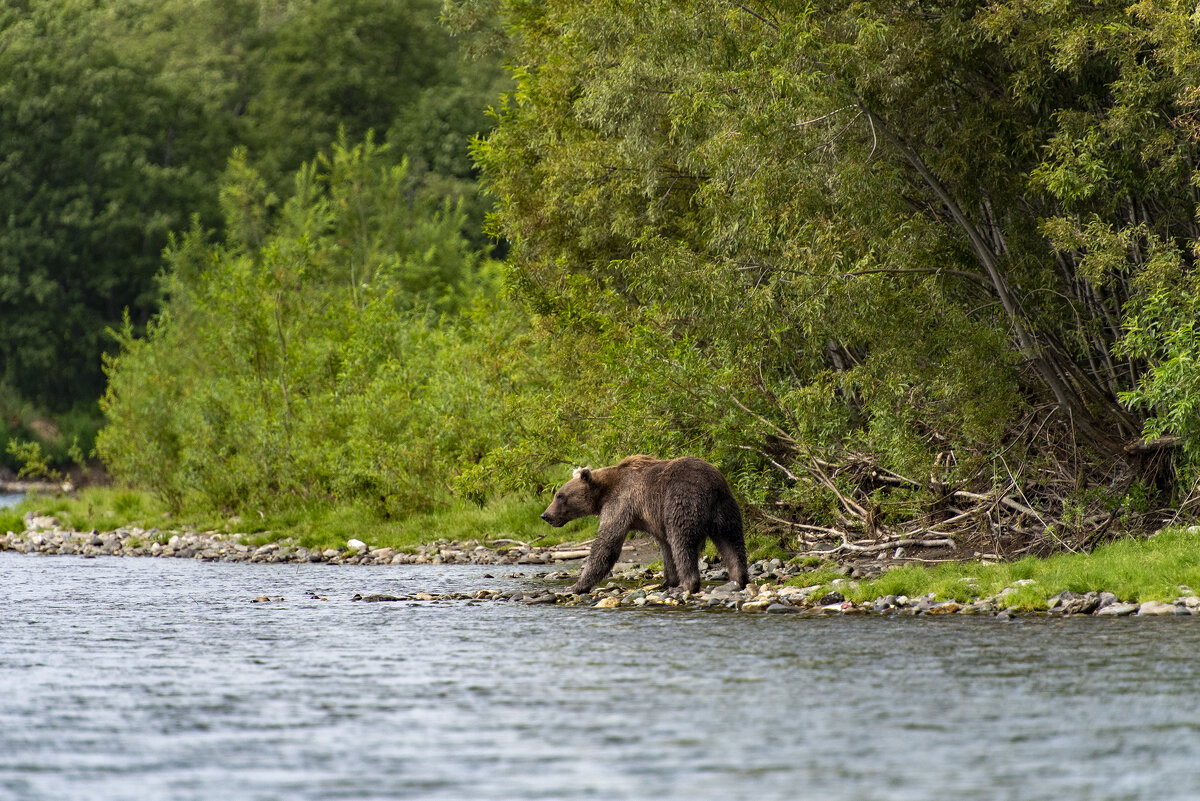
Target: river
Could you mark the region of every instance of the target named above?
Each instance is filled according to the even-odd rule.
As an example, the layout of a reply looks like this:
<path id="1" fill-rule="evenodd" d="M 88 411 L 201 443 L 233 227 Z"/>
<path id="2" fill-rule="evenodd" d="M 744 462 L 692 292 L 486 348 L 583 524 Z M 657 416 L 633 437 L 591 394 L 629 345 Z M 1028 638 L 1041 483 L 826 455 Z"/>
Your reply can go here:
<path id="1" fill-rule="evenodd" d="M 563 608 L 494 602 L 362 603 L 353 594 L 463 591 L 544 583 L 535 573 L 512 579 L 485 567 L 354 567 L 204 563 L 191 560 L 47 557 L 0 553 L 0 799 L 26 801 L 137 799 L 455 799 L 843 799 L 847 801 L 956 799 L 1193 799 L 1200 796 L 1200 619 L 1028 619 L 875 617 L 825 619 L 728 613 Z"/>

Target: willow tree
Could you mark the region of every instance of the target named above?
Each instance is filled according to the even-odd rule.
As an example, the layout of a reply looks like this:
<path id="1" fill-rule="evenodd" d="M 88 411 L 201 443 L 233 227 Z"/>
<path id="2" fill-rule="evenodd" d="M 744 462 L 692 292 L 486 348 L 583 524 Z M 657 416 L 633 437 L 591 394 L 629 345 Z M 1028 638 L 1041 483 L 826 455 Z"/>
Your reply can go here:
<path id="1" fill-rule="evenodd" d="M 1171 337 L 1165 330 L 1197 305 L 1191 279 L 1196 237 L 1198 36 L 1193 11 L 1178 4 L 924 3 L 705 2 L 466 4 L 459 19 L 501 21 L 518 86 L 497 109 L 498 127 L 477 146 L 477 159 L 498 202 L 494 231 L 512 241 L 511 283 L 546 329 L 555 333 L 577 380 L 537 410 L 536 442 L 494 457 L 506 466 L 636 449 L 705 452 L 736 472 L 761 518 L 800 538 L 853 535 L 899 538 L 914 531 L 989 531 L 988 548 L 1006 552 L 1063 541 L 1096 541 L 1129 514 L 1184 501 L 1191 479 L 1170 469 L 1171 453 L 1192 454 L 1200 442 L 1186 413 L 1200 389 L 1173 392 L 1163 366 L 1200 352 L 1200 337 Z"/>

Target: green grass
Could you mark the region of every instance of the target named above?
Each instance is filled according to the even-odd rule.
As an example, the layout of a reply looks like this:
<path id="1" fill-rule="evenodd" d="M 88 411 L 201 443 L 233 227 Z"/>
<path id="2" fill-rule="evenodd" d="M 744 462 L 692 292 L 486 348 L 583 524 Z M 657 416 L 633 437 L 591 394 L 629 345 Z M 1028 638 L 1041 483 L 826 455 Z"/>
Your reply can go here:
<path id="1" fill-rule="evenodd" d="M 1045 609 L 1049 598 L 1066 589 L 1075 592 L 1110 591 L 1126 602 L 1169 601 L 1200 587 L 1200 532 L 1173 528 L 1147 540 L 1128 539 L 1098 548 L 1090 554 L 1060 554 L 1044 559 L 1027 558 L 1015 562 L 984 565 L 976 562 L 943 564 L 930 568 L 910 564 L 890 571 L 875 580 L 851 582 L 839 588 L 849 601 L 862 602 L 889 595 L 921 596 L 933 592 L 938 599 L 964 601 L 992 596 L 1011 586 L 1016 591 L 1006 597 L 1005 604 L 1028 610 Z M 819 570 L 792 578 L 789 583 L 801 586 L 832 583 L 828 571 Z"/>
<path id="2" fill-rule="evenodd" d="M 19 518 L 28 512 L 58 518 L 64 527 L 79 530 L 109 530 L 119 527 L 181 527 L 181 522 L 167 515 L 165 506 L 148 493 L 108 488 L 88 488 L 74 495 L 45 494 L 35 493 L 10 511 Z"/>
<path id="3" fill-rule="evenodd" d="M 0 536 L 10 531 L 19 532 L 24 531 L 24 523 L 22 513 L 14 509 L 0 509 Z"/>
<path id="4" fill-rule="evenodd" d="M 0 531 L 24 529 L 22 517 L 27 512 L 57 517 L 65 527 L 80 530 L 111 530 L 118 527 L 158 528 L 162 530 L 216 530 L 243 535 L 246 543 L 257 545 L 290 537 L 308 548 L 340 548 L 350 539 L 359 539 L 374 548 L 388 547 L 410 551 L 419 545 L 439 540 L 511 540 L 544 546 L 589 539 L 595 535 L 595 520 L 577 521 L 556 530 L 539 519 L 545 503 L 539 499 L 504 498 L 482 508 L 465 502 L 401 519 L 384 519 L 364 507 L 323 503 L 297 503 L 280 511 L 227 517 L 213 512 L 187 512 L 174 516 L 150 493 L 114 488 L 88 488 L 72 496 L 36 495 L 10 510 L 0 510 Z"/>
<path id="5" fill-rule="evenodd" d="M 373 548 L 389 547 L 399 550 L 413 550 L 419 545 L 440 540 L 480 540 L 494 543 L 498 540 L 510 540 L 543 546 L 592 538 L 595 532 L 595 522 L 579 521 L 559 529 L 550 528 L 539 517 L 544 507 L 542 500 L 506 498 L 481 507 L 465 503 L 451 505 L 433 512 L 415 514 L 401 519 L 382 519 L 363 508 L 352 506 L 298 506 L 290 513 L 264 518 L 259 533 L 247 540 L 256 544 L 289 536 L 308 548 L 340 547 L 352 538 L 361 540 Z M 501 542 L 501 548 L 510 544 Z"/>

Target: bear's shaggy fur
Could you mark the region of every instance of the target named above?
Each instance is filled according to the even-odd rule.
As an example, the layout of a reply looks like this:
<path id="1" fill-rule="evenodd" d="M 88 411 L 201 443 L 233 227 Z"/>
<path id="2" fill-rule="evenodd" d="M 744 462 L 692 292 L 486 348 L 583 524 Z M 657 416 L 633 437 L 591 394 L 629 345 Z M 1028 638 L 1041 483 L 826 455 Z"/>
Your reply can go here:
<path id="1" fill-rule="evenodd" d="M 658 543 L 662 552 L 666 586 L 678 586 L 696 593 L 700 586 L 698 557 L 706 537 L 712 540 L 732 580 L 744 587 L 749 578 L 741 512 L 725 478 L 716 468 L 699 458 L 685 457 L 665 461 L 635 454 L 610 467 L 577 469 L 573 478 L 557 491 L 553 500 L 541 517 L 556 528 L 574 519 L 599 514 L 599 531 L 580 577 L 570 590 L 579 593 L 587 592 L 607 576 L 618 559 L 628 531 L 648 532 Z"/>

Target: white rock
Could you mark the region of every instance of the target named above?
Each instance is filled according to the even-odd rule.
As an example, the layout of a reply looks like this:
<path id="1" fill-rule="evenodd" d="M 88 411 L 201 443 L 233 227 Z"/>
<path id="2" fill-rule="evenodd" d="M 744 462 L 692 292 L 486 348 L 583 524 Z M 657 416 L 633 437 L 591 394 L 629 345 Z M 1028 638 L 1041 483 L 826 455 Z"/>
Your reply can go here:
<path id="1" fill-rule="evenodd" d="M 823 585 L 812 585 L 804 587 L 787 586 L 779 588 L 778 593 L 781 597 L 799 596 L 803 598 L 807 598 L 815 593 L 823 587 Z"/>
<path id="2" fill-rule="evenodd" d="M 347 547 L 356 551 L 365 551 L 368 547 L 366 543 L 360 540 L 354 538 L 347 540 Z"/>
<path id="3" fill-rule="evenodd" d="M 1154 615 L 1173 615 L 1175 611 L 1174 605 L 1166 603 L 1154 601 L 1149 601 L 1141 604 L 1138 609 L 1137 613 L 1139 616 Z"/>

